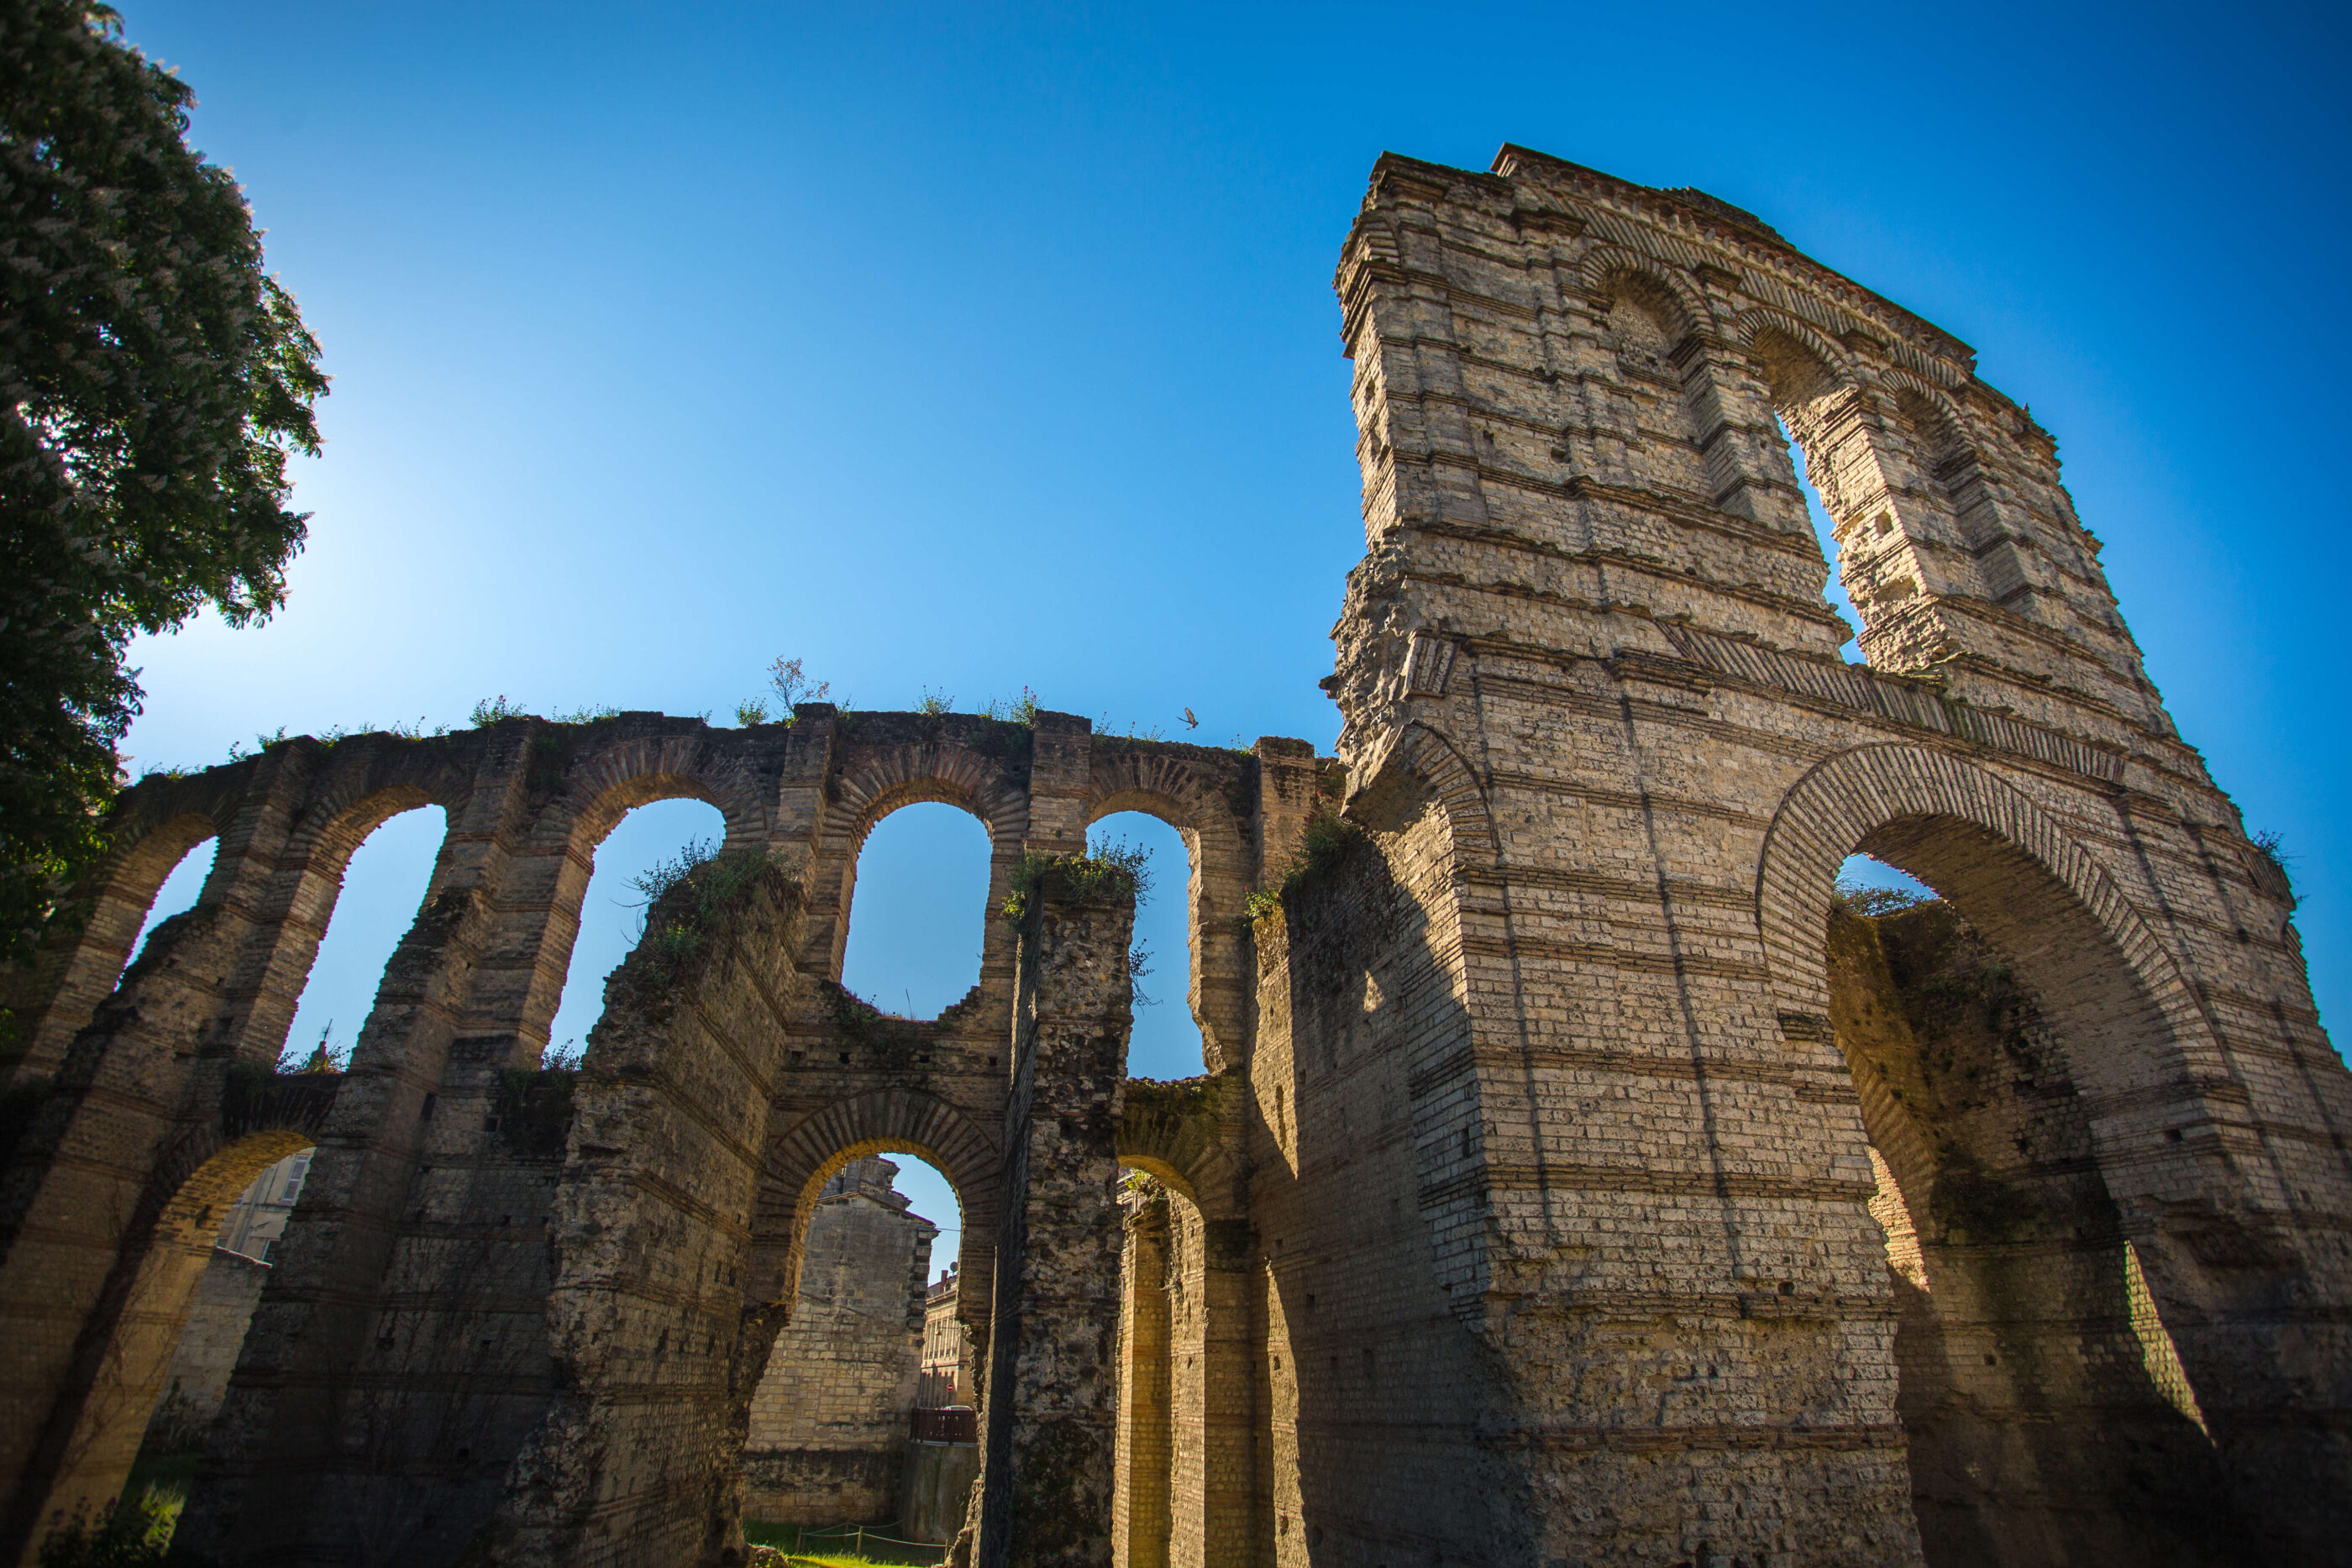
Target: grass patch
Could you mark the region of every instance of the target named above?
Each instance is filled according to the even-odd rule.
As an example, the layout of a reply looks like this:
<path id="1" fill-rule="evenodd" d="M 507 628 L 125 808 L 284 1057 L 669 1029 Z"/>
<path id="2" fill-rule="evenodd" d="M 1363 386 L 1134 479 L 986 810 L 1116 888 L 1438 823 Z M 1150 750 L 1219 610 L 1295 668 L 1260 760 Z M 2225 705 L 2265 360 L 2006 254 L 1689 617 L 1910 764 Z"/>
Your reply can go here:
<path id="1" fill-rule="evenodd" d="M 746 1521 L 743 1528 L 748 1543 L 772 1548 L 795 1564 L 841 1565 L 845 1568 L 860 1568 L 866 1564 L 891 1565 L 895 1568 L 932 1568 L 943 1561 L 947 1546 L 908 1543 L 891 1539 L 888 1527 L 867 1529 L 856 1526 L 815 1527 Z"/>

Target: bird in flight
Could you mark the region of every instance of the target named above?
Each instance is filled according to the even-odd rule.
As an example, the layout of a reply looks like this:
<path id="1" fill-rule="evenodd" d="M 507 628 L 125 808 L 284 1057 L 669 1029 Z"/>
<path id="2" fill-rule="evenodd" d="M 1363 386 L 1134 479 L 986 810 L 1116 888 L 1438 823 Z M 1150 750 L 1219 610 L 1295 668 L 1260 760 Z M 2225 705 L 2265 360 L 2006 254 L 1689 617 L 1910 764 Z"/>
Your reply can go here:
<path id="1" fill-rule="evenodd" d="M 1199 728 L 1199 722 L 1188 706 L 1182 711 L 1182 718 L 1188 728 L 1195 729 Z"/>

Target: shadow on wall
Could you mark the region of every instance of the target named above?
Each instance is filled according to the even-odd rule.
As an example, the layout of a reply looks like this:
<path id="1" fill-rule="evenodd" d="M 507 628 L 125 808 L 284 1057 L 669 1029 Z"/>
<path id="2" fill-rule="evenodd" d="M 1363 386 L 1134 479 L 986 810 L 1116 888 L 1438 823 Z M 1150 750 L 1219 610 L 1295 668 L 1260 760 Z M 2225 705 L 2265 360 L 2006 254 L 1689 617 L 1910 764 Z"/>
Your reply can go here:
<path id="1" fill-rule="evenodd" d="M 1444 958 L 1454 924 L 1445 885 L 1418 890 L 1397 872 L 1445 862 L 1453 838 L 1442 808 L 1431 801 L 1388 831 L 1361 834 L 1257 924 L 1262 1029 L 1253 1066 L 1258 1093 L 1254 1143 L 1272 1145 L 1252 1205 L 1267 1266 L 1266 1336 L 1256 1374 L 1267 1396 L 1257 1427 L 1275 1484 L 1258 1529 L 1282 1556 L 1336 1562 L 1382 1560 L 1399 1531 L 1433 1540 L 1495 1540 L 1489 1488 L 1469 1484 L 1431 1490 L 1426 1477 L 1460 1471 L 1459 1433 L 1478 1418 L 1471 1391 L 1490 1373 L 1472 1333 L 1480 1294 L 1464 1252 L 1439 1246 L 1438 1237 L 1478 1228 L 1473 1184 L 1456 1180 L 1485 1151 L 1464 1079 L 1441 1065 L 1463 1059 L 1472 1029 Z"/>
<path id="2" fill-rule="evenodd" d="M 2021 1561 L 2242 1564 L 2249 1539 L 2230 1501 L 2228 1479 L 2098 1163 L 2090 1122 L 2052 1021 L 2011 962 L 1941 901 L 1874 915 L 1853 914 L 1851 899 L 1832 907 L 1828 932 L 1833 1028 L 1860 1093 L 1881 1190 L 1872 1207 L 1885 1231 L 1897 1309 L 1898 1410 L 1907 1439 L 1915 1509 L 1929 1568 L 1989 1568 Z"/>

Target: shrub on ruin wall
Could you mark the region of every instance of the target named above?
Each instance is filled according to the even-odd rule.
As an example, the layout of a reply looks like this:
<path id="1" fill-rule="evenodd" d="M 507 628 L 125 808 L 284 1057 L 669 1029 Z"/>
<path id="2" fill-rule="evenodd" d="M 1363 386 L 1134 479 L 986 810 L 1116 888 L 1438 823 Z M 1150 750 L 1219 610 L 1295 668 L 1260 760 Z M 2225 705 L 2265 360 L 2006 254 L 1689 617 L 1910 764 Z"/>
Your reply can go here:
<path id="1" fill-rule="evenodd" d="M 675 978 L 725 925 L 731 915 L 775 864 L 762 849 L 742 849 L 713 852 L 706 844 L 691 844 L 674 861 L 662 863 L 635 882 L 649 897 L 645 933 L 615 981 L 621 980 L 642 963 L 654 966 L 665 981 Z"/>
<path id="2" fill-rule="evenodd" d="M 1129 897 L 1139 904 L 1150 891 L 1149 850 L 1122 841 L 1075 856 L 1026 854 L 1011 879 L 1011 890 L 1001 910 L 1003 918 L 1016 925 L 1025 918 L 1031 896 L 1047 878 L 1058 879 L 1070 899 L 1082 904 L 1111 903 Z"/>
<path id="3" fill-rule="evenodd" d="M 1280 880 L 1275 885 L 1252 892 L 1244 903 L 1244 920 L 1248 925 L 1281 910 L 1286 898 L 1338 863 L 1362 835 L 1362 830 L 1342 814 L 1336 800 L 1319 796 L 1307 823 L 1299 846 Z"/>

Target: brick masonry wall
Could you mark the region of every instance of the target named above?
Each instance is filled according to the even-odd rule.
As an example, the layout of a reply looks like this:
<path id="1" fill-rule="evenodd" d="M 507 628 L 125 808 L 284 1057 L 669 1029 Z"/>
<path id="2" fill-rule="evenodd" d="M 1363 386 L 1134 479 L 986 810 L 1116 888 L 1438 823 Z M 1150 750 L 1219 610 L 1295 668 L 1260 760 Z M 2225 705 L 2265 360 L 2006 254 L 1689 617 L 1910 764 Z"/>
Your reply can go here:
<path id="1" fill-rule="evenodd" d="M 1760 222 L 1696 193 L 1651 191 L 1521 149 L 1481 174 L 1383 158 L 1338 277 L 1359 418 L 1368 546 L 1336 632 L 1350 811 L 1385 850 L 1425 812 L 1442 813 L 1451 840 L 1427 881 L 1458 935 L 1436 958 L 1461 1016 L 1451 1056 L 1412 1074 L 1416 1129 L 1461 1106 L 1460 1168 L 1412 1171 L 1440 1281 L 1477 1349 L 1477 1433 L 1444 1463 L 1495 1470 L 1491 1527 L 1446 1531 L 1508 1559 L 1780 1554 L 1822 1563 L 1905 1561 L 1918 1552 L 1896 1397 L 1895 1309 L 1869 1202 L 1877 1189 L 1851 1073 L 1833 1045 L 1822 932 L 1838 862 L 1862 849 L 1921 874 L 2021 969 L 2084 1096 L 2096 1159 L 2189 1376 L 2238 1404 L 2210 1425 L 2242 1511 L 2282 1558 L 2324 1550 L 2345 1507 L 2347 1351 L 2328 1302 L 2345 1299 L 2347 1077 L 2318 1030 L 2287 927 L 2286 891 L 2161 711 L 2058 479 L 2053 443 L 1975 371 L 1966 345 L 1794 253 Z M 1848 669 L 1774 415 L 1797 434 L 1841 530 L 1873 669 Z M 1302 1457 L 1300 1508 L 1312 1525 L 1377 1539 L 1392 1522 L 1339 1478 L 1318 1497 Z M 1266 1123 L 1314 1123 L 1276 1084 Z"/>

